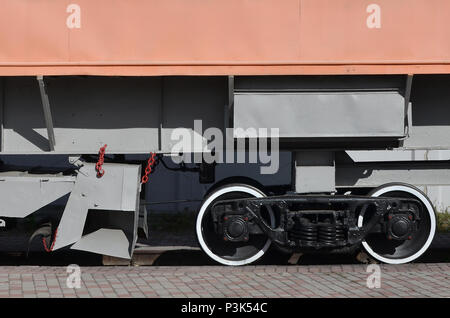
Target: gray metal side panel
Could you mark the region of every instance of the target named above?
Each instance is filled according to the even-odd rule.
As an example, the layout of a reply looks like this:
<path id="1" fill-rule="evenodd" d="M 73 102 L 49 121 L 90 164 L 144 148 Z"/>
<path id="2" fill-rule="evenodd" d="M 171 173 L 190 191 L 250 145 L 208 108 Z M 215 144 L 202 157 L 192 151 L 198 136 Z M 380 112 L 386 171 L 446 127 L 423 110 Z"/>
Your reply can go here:
<path id="1" fill-rule="evenodd" d="M 387 92 L 327 92 L 303 93 L 298 92 L 292 93 L 239 93 L 235 94 L 234 117 L 234 128 L 280 128 L 280 137 L 299 138 L 344 137 L 404 137 L 404 99 L 398 92 L 389 91 Z M 235 134 L 235 137 L 244 137 Z"/>
<path id="2" fill-rule="evenodd" d="M 222 128 L 224 124 L 224 107 L 227 103 L 227 77 L 173 77 L 162 79 L 158 77 L 46 77 L 46 84 L 49 103 L 51 107 L 55 145 L 53 153 L 64 154 L 96 154 L 101 146 L 107 144 L 107 153 L 144 153 L 160 151 L 170 152 L 173 145 L 179 142 L 170 138 L 174 129 L 182 127 L 187 129 L 192 141 L 194 120 L 202 120 L 203 130 L 212 127 Z M 6 154 L 24 154 L 48 152 L 50 150 L 47 129 L 43 114 L 39 86 L 35 77 L 11 77 L 3 80 L 5 84 L 4 125 L 2 152 Z M 202 151 L 201 147 L 195 150 L 189 140 L 184 151 Z"/>
<path id="3" fill-rule="evenodd" d="M 103 78 L 97 78 L 60 77 L 46 79 L 48 92 L 54 123 L 54 130 L 56 142 L 55 153 L 97 153 L 102 144 L 108 144 L 107 152 L 114 153 L 130 152 L 146 152 L 157 149 L 158 145 L 159 108 L 160 102 L 159 81 L 154 78 L 134 78 L 124 79 L 107 77 Z M 47 135 L 47 130 L 42 113 L 42 108 L 38 85 L 35 78 L 7 78 L 5 108 L 4 153 L 38 153 L 49 150 Z"/>
<path id="4" fill-rule="evenodd" d="M 411 163 L 407 165 L 383 164 L 372 163 L 370 164 L 360 164 L 336 165 L 336 187 L 377 187 L 383 184 L 394 182 L 401 182 L 411 184 L 418 186 L 437 186 L 450 184 L 450 172 L 449 165 L 444 163 L 433 165 L 422 163 L 415 164 Z"/>
<path id="5" fill-rule="evenodd" d="M 363 151 L 346 151 L 346 152 L 354 162 L 390 162 L 413 161 L 446 161 L 450 160 L 450 150 L 443 150 L 403 149 L 397 150 L 371 150 Z"/>

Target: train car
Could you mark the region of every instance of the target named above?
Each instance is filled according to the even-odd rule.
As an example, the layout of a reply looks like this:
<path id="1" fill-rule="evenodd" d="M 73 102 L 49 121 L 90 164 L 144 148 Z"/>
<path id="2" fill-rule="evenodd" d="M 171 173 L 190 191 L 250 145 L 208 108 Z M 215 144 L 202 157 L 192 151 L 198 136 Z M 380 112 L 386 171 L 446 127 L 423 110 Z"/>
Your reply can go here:
<path id="1" fill-rule="evenodd" d="M 245 265 L 259 260 L 271 246 L 289 251 L 329 253 L 361 248 L 378 261 L 393 264 L 413 262 L 429 248 L 436 231 L 436 204 L 428 196 L 437 187 L 450 186 L 450 24 L 445 13 L 450 12 L 450 2 L 443 0 L 146 0 L 114 1 L 104 0 L 3 0 L 0 12 L 0 154 L 4 156 L 67 155 L 70 169 L 27 169 L 3 163 L 0 175 L 0 219 L 6 233 L 17 223 L 63 200 L 64 209 L 53 213 L 49 223 L 34 222 L 30 241 L 40 236 L 47 251 L 68 248 L 125 258 L 132 256 L 140 226 L 145 228 L 147 212 L 140 202 L 154 165 L 171 159 L 180 165 L 178 169 L 199 172 L 199 181 L 211 185 L 197 214 L 196 233 L 202 250 L 221 265 Z M 292 179 L 288 187 L 268 188 L 254 180 L 237 175 L 217 182 L 214 177 L 215 166 L 236 161 L 235 150 L 246 150 L 267 164 L 260 169 L 263 174 L 275 173 L 278 150 L 292 153 Z M 128 155 L 148 155 L 148 160 L 129 160 Z"/>

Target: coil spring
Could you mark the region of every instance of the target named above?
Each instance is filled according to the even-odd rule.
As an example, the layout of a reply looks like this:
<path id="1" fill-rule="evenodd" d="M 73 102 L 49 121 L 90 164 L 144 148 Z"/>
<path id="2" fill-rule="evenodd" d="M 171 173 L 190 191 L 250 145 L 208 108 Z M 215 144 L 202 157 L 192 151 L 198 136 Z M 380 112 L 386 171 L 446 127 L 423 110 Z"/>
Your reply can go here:
<path id="1" fill-rule="evenodd" d="M 323 225 L 319 227 L 318 234 L 318 241 L 325 244 L 334 244 L 336 240 L 337 235 L 336 230 L 336 226 L 334 225 Z"/>
<path id="2" fill-rule="evenodd" d="M 317 226 L 315 225 L 304 225 L 296 224 L 296 225 L 290 234 L 292 239 L 296 239 L 302 241 L 313 242 L 317 241 Z"/>
<path id="3" fill-rule="evenodd" d="M 336 240 L 339 241 L 345 241 L 345 230 L 344 225 L 340 224 L 337 224 L 336 227 Z"/>

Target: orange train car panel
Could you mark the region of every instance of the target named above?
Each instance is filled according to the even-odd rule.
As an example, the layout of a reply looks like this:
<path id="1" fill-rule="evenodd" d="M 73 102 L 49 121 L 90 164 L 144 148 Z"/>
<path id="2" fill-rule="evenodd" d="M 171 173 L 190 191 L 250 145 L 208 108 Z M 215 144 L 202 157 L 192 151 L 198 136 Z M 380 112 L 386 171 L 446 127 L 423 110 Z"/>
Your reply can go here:
<path id="1" fill-rule="evenodd" d="M 450 1 L 444 0 L 188 0 L 136 0 L 122 1 L 100 0 L 2 0 L 0 11 L 0 76 L 33 75 L 228 75 L 303 74 L 379 74 L 450 73 Z"/>

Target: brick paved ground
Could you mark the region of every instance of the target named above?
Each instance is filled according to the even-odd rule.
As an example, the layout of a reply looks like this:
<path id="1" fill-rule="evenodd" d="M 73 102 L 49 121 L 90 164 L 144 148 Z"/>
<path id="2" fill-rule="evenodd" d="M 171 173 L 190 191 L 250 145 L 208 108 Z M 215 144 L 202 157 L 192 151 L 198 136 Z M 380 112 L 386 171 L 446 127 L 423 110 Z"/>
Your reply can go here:
<path id="1" fill-rule="evenodd" d="M 82 275 L 82 284 L 80 289 L 70 289 L 66 287 L 66 267 L 49 267 L 27 266 L 12 267 L 6 266 L 0 267 L 0 297 L 450 297 L 450 263 L 445 263 L 431 264 L 381 265 L 381 289 L 369 289 L 366 285 L 367 274 L 365 265 L 276 266 L 248 266 L 235 268 L 218 266 L 152 267 L 81 267 Z"/>

